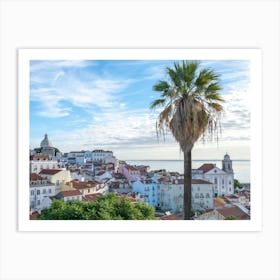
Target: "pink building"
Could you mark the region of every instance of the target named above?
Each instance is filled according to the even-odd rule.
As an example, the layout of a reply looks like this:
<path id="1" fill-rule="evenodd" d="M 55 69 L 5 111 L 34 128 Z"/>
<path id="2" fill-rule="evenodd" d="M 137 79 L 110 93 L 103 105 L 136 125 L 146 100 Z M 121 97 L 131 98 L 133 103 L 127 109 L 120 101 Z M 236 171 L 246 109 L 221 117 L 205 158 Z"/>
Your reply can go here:
<path id="1" fill-rule="evenodd" d="M 128 181 L 136 181 L 136 178 L 140 178 L 140 170 L 132 166 L 125 164 L 123 164 L 119 166 L 119 168 L 118 172 L 122 174 L 126 177 Z"/>

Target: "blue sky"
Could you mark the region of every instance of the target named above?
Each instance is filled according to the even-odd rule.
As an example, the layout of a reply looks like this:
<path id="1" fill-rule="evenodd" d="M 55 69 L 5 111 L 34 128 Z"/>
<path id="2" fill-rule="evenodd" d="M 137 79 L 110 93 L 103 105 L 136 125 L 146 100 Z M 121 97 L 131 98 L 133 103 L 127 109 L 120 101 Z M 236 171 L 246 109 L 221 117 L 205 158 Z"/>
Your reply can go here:
<path id="1" fill-rule="evenodd" d="M 166 67 L 173 65 L 174 61 L 162 60 L 60 60 L 32 60 L 30 64 L 30 147 L 34 148 L 39 146 L 44 134 L 47 133 L 54 146 L 65 152 L 73 150 L 92 150 L 98 148 L 113 150 L 116 156 L 121 159 L 178 159 L 182 158 L 178 145 L 170 135 L 166 140 L 157 139 L 155 127 L 156 120 L 159 110 L 153 111 L 149 109 L 150 103 L 160 95 L 151 89 L 159 79 L 167 79 Z M 237 60 L 203 60 L 200 67 L 209 67 L 219 73 L 223 89 L 221 93 L 225 100 L 222 122 L 222 134 L 218 145 L 210 142 L 204 144 L 200 140 L 194 148 L 193 157 L 198 159 L 219 158 L 227 152 L 237 159 L 250 159 L 250 103 L 250 62 Z"/>

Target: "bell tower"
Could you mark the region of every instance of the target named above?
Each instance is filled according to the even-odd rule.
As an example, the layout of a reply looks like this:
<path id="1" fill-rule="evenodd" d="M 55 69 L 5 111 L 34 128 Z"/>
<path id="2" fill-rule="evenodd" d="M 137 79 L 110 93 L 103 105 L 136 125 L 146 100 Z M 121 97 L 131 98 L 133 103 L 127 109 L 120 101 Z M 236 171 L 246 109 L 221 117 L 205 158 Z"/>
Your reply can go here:
<path id="1" fill-rule="evenodd" d="M 233 173 L 232 164 L 232 160 L 231 160 L 229 155 L 227 153 L 224 155 L 224 159 L 222 161 L 222 170 L 228 173 Z"/>

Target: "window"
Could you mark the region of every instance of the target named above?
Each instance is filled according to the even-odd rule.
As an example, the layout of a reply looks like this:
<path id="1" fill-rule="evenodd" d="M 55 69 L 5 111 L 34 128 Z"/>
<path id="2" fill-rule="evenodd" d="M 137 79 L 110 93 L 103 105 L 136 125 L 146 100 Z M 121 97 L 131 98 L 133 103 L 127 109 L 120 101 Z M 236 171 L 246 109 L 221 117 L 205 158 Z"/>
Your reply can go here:
<path id="1" fill-rule="evenodd" d="M 48 189 L 49 194 L 53 193 L 52 192 L 51 188 Z"/>
<path id="2" fill-rule="evenodd" d="M 197 191 L 200 191 L 200 187 L 197 187 Z"/>
<path id="3" fill-rule="evenodd" d="M 200 198 L 204 198 L 204 196 L 201 192 L 200 197 Z"/>
<path id="4" fill-rule="evenodd" d="M 43 194 L 46 194 L 46 189 L 43 189 Z"/>
<path id="5" fill-rule="evenodd" d="M 206 198 L 210 198 L 210 196 L 208 192 L 206 195 Z"/>
<path id="6" fill-rule="evenodd" d="M 222 184 L 224 184 L 224 179 L 222 179 Z"/>
<path id="7" fill-rule="evenodd" d="M 195 198 L 199 198 L 199 194 L 197 192 L 195 195 Z"/>
<path id="8" fill-rule="evenodd" d="M 37 200 L 37 205 L 40 205 L 40 200 Z"/>
<path id="9" fill-rule="evenodd" d="M 34 193 L 34 190 L 31 190 L 31 194 L 33 197 Z"/>
<path id="10" fill-rule="evenodd" d="M 217 184 L 217 178 L 214 179 L 214 184 Z"/>
<path id="11" fill-rule="evenodd" d="M 40 195 L 40 190 L 37 190 L 37 195 Z"/>
<path id="12" fill-rule="evenodd" d="M 229 184 L 231 184 L 231 180 L 229 180 Z"/>
<path id="13" fill-rule="evenodd" d="M 90 189 L 88 189 L 88 193 L 90 193 Z"/>

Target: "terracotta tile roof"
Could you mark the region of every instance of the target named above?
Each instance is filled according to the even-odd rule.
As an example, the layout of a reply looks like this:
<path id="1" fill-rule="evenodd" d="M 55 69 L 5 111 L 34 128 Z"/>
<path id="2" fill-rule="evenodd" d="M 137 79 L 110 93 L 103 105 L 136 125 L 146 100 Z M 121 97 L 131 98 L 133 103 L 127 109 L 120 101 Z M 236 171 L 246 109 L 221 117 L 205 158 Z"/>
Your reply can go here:
<path id="1" fill-rule="evenodd" d="M 33 155 L 35 156 L 31 156 L 30 159 L 31 160 L 50 160 L 49 156 L 43 155 Z"/>
<path id="2" fill-rule="evenodd" d="M 97 201 L 101 195 L 102 194 L 88 194 L 90 195 L 86 195 L 82 197 L 82 201 Z"/>
<path id="3" fill-rule="evenodd" d="M 73 196 L 83 195 L 82 194 L 80 191 L 76 190 L 64 190 L 66 191 L 62 191 L 58 194 L 60 194 L 64 197 Z"/>
<path id="4" fill-rule="evenodd" d="M 30 181 L 33 181 L 44 180 L 43 177 L 42 177 L 39 175 L 35 173 L 31 173 L 30 176 Z"/>
<path id="5" fill-rule="evenodd" d="M 215 209 L 217 207 L 222 207 L 227 203 L 224 201 L 225 200 L 219 197 L 215 198 L 214 199 L 214 205 Z"/>
<path id="6" fill-rule="evenodd" d="M 39 174 L 48 175 L 53 175 L 58 173 L 63 170 L 57 169 L 44 169 L 40 171 Z"/>
<path id="7" fill-rule="evenodd" d="M 71 182 L 73 186 L 73 188 L 78 189 L 86 189 L 96 187 L 97 183 L 95 182 L 90 181 L 88 182 L 72 181 Z"/>
<path id="8" fill-rule="evenodd" d="M 201 170 L 205 173 L 215 168 L 217 166 L 214 164 L 204 164 L 197 169 L 200 170 Z"/>
<path id="9" fill-rule="evenodd" d="M 237 206 L 233 206 L 231 207 L 227 207 L 216 209 L 220 214 L 226 218 L 226 217 L 230 216 L 234 216 L 239 220 L 249 220 L 250 218 L 250 216 L 243 211 Z"/>

